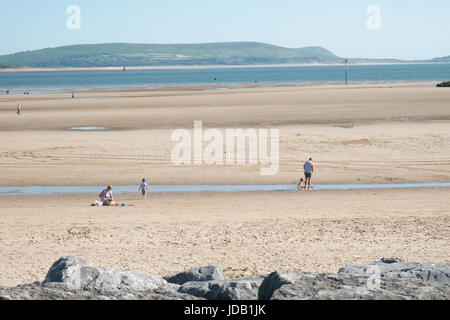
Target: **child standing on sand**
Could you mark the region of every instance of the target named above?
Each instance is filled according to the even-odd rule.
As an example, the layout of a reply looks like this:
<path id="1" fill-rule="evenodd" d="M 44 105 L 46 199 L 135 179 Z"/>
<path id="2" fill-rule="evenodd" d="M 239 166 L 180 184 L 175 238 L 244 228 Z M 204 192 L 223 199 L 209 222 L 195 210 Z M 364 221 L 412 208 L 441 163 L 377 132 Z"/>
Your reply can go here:
<path id="1" fill-rule="evenodd" d="M 17 108 L 17 112 L 16 113 L 17 115 L 21 115 L 21 103 L 18 103 Z"/>
<path id="2" fill-rule="evenodd" d="M 147 183 L 146 184 L 146 179 L 144 178 L 143 177 L 142 182 L 139 188 L 139 192 L 140 190 L 142 194 L 142 199 L 146 200 L 146 196 L 149 191 L 149 187 Z"/>

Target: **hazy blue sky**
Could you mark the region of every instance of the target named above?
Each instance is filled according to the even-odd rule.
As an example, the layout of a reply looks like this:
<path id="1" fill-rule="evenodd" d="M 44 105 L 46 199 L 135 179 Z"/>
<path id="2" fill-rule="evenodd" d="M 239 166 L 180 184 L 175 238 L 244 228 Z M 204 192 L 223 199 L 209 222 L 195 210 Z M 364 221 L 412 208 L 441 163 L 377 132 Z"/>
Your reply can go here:
<path id="1" fill-rule="evenodd" d="M 290 47 L 299 47 L 315 45 L 326 47 L 341 57 L 421 59 L 450 55 L 450 0 L 318 0 L 314 1 L 292 0 L 166 0 L 162 1 L 146 0 L 38 0 L 0 0 L 0 54 L 73 44 L 119 42 L 142 43 L 191 43 L 237 41 L 255 41 Z M 69 30 L 65 24 L 69 16 L 66 12 L 67 7 L 73 4 L 81 8 L 81 30 Z M 381 10 L 381 29 L 370 30 L 366 24 L 370 15 L 366 12 L 369 5 L 377 5 Z"/>

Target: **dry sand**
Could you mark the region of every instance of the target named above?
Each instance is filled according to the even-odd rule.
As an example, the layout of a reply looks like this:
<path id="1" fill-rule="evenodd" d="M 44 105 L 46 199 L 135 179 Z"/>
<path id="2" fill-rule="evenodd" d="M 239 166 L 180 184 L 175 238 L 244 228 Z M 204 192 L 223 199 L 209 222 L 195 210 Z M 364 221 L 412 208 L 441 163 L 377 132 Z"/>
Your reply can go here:
<path id="1" fill-rule="evenodd" d="M 269 88 L 250 88 L 221 91 L 203 90 L 199 87 L 168 88 L 154 91 L 91 92 L 76 95 L 94 99 L 70 99 L 70 94 L 31 95 L 27 96 L 0 95 L 0 186 L 39 185 L 137 185 L 144 175 L 154 184 L 294 184 L 301 174 L 303 162 L 312 155 L 317 165 L 314 183 L 450 182 L 450 90 L 432 87 L 431 83 L 407 83 L 340 86 L 288 86 Z M 212 263 L 220 264 L 230 276 L 252 275 L 282 269 L 335 272 L 346 263 L 366 263 L 381 256 L 399 256 L 408 260 L 450 262 L 450 222 L 448 189 L 416 189 L 410 190 L 323 191 L 310 193 L 168 194 L 152 195 L 147 202 L 139 201 L 137 195 L 124 195 L 121 200 L 132 205 L 126 208 L 90 208 L 96 195 L 0 197 L 0 285 L 14 285 L 43 279 L 52 262 L 63 255 L 80 255 L 99 264 L 136 269 L 159 275 Z M 170 160 L 172 131 L 178 128 L 192 128 L 194 120 L 203 120 L 205 128 L 280 128 L 280 171 L 277 176 L 260 177 L 260 166 L 174 166 Z M 79 126 L 103 126 L 110 130 L 99 132 L 73 132 L 70 128 Z M 21 100 L 23 116 L 15 116 L 15 107 Z"/>
<path id="2" fill-rule="evenodd" d="M 153 194 L 148 201 L 140 201 L 138 195 L 124 195 L 117 198 L 132 206 L 124 208 L 102 208 L 89 206 L 96 195 L 8 197 L 0 199 L 0 285 L 14 285 L 42 280 L 53 262 L 63 255 L 81 256 L 101 265 L 145 271 L 160 276 L 202 265 L 219 264 L 229 276 L 243 276 L 268 273 L 279 269 L 293 269 L 305 271 L 334 272 L 348 263 L 365 263 L 382 256 L 401 257 L 410 261 L 427 261 L 450 262 L 450 200 L 448 189 L 413 190 L 343 191 L 326 191 L 306 193 L 285 192 L 221 194 Z"/>

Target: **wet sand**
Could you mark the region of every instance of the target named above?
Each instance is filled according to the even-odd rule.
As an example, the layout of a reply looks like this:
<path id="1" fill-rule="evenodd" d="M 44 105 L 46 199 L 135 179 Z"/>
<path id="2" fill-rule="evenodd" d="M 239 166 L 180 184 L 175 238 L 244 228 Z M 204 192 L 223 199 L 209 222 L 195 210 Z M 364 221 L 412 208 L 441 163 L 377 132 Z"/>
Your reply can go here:
<path id="1" fill-rule="evenodd" d="M 312 155 L 318 168 L 313 181 L 320 184 L 438 182 L 450 182 L 450 90 L 434 88 L 432 83 L 407 83 L 403 84 L 374 84 L 343 86 L 285 86 L 269 88 L 248 88 L 219 91 L 188 87 L 149 91 L 89 92 L 77 96 L 103 99 L 67 99 L 71 94 L 30 95 L 26 96 L 0 95 L 0 186 L 52 185 L 137 185 L 143 176 L 158 185 L 207 184 L 225 185 L 242 184 L 295 184 L 302 172 L 302 164 Z M 53 261 L 64 255 L 80 255 L 96 263 L 115 267 L 136 269 L 160 275 L 211 263 L 220 264 L 229 276 L 251 275 L 282 269 L 335 272 L 346 263 L 367 263 L 381 256 L 398 256 L 411 261 L 450 262 L 450 238 L 449 189 L 395 190 L 324 191 L 307 193 L 271 192 L 228 194 L 159 194 L 142 203 L 135 194 L 121 198 L 131 206 L 124 208 L 94 208 L 89 205 L 96 200 L 96 195 L 0 197 L 0 286 L 42 280 Z M 170 140 L 173 130 L 180 128 L 192 129 L 194 120 L 202 120 L 205 128 L 272 128 L 280 130 L 280 173 L 274 176 L 260 176 L 260 166 L 175 166 L 169 157 L 174 144 Z M 82 132 L 69 129 L 84 126 L 106 127 L 106 131 Z M 14 115 L 18 101 L 22 102 L 23 116 Z"/>
<path id="2" fill-rule="evenodd" d="M 316 159 L 318 168 L 314 181 L 323 184 L 409 182 L 445 182 L 450 180 L 450 91 L 445 88 L 432 88 L 429 83 L 409 84 L 386 85 L 320 86 L 235 89 L 218 92 L 192 89 L 137 92 L 87 93 L 83 97 L 104 97 L 97 100 L 66 99 L 67 95 L 59 94 L 20 96 L 0 95 L 0 175 L 3 185 L 98 185 L 108 184 L 125 185 L 138 183 L 144 175 L 154 184 L 162 185 L 185 184 L 294 184 L 302 171 L 303 162 L 311 155 Z M 277 176 L 260 176 L 260 166 L 197 166 L 183 167 L 173 166 L 171 152 L 176 143 L 169 141 L 173 132 L 177 128 L 192 129 L 195 120 L 202 120 L 204 129 L 211 128 L 266 128 L 280 129 L 280 171 Z M 69 129 L 82 126 L 106 127 L 106 131 L 86 132 L 74 131 Z M 22 103 L 23 116 L 15 116 L 15 107 L 19 98 Z"/>

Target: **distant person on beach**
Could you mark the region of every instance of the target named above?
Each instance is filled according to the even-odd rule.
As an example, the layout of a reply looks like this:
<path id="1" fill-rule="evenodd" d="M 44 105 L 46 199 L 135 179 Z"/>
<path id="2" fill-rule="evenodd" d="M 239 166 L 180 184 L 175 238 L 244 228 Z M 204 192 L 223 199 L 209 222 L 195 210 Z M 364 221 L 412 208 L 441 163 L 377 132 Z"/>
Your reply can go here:
<path id="1" fill-rule="evenodd" d="M 103 206 L 111 206 L 115 205 L 111 186 L 108 186 L 106 189 L 101 192 L 99 196 L 100 200 L 103 204 Z"/>
<path id="2" fill-rule="evenodd" d="M 311 182 L 312 176 L 314 172 L 314 165 L 313 160 L 314 159 L 310 158 L 309 159 L 304 165 L 305 180 L 305 184 L 306 190 L 310 190 L 312 189 Z"/>
<path id="3" fill-rule="evenodd" d="M 72 92 L 72 99 L 76 98 L 75 97 L 74 92 Z"/>
<path id="4" fill-rule="evenodd" d="M 149 187 L 146 181 L 147 181 L 144 177 L 142 180 L 141 186 L 140 184 L 139 190 L 142 194 L 142 199 L 144 199 L 145 201 L 148 191 L 149 193 Z"/>
<path id="5" fill-rule="evenodd" d="M 21 115 L 21 103 L 18 103 L 17 108 L 17 115 Z"/>

